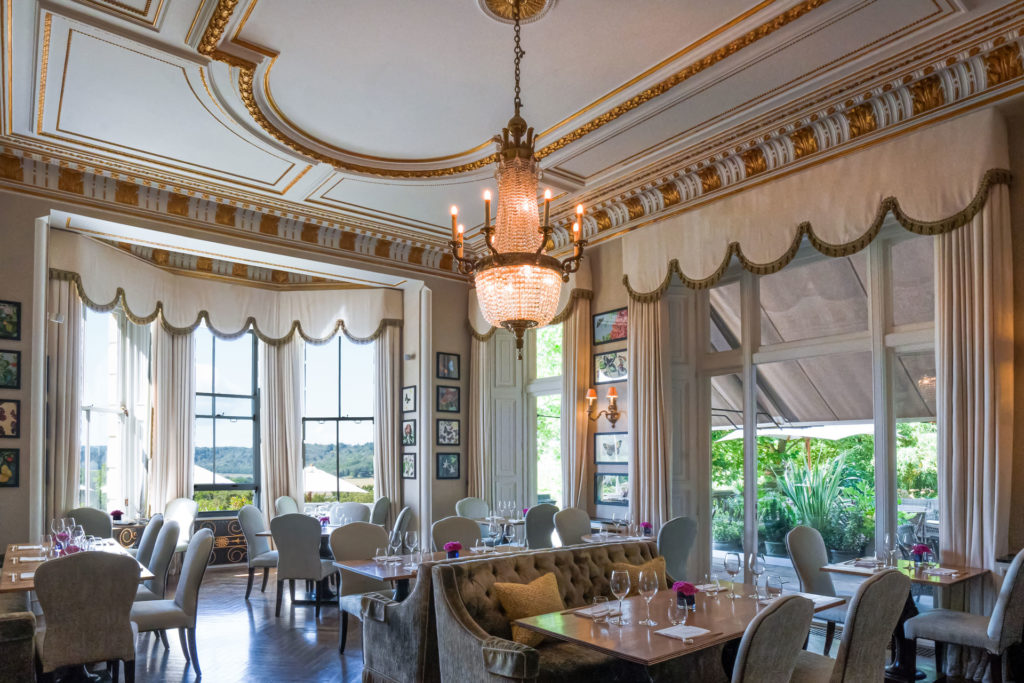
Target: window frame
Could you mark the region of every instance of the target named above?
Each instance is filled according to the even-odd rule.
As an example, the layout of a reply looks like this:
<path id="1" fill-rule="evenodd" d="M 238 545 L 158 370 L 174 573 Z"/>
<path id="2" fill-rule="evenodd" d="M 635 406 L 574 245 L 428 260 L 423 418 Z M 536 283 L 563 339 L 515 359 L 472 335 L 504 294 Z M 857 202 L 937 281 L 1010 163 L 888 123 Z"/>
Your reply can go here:
<path id="1" fill-rule="evenodd" d="M 528 377 L 525 387 L 527 417 L 527 444 L 528 454 L 527 495 L 530 506 L 537 504 L 538 494 L 538 461 L 539 451 L 537 441 L 537 401 L 539 397 L 559 394 L 562 416 L 567 415 L 562 381 L 564 373 L 564 323 L 557 323 L 561 327 L 563 351 L 560 374 L 541 378 L 536 378 L 538 357 L 537 346 L 537 333 L 540 328 L 530 330 L 527 341 Z M 563 459 L 563 469 L 559 502 L 564 502 L 566 497 L 564 463 Z M 560 432 L 560 454 L 564 455 L 565 439 L 565 425 L 562 421 Z"/>

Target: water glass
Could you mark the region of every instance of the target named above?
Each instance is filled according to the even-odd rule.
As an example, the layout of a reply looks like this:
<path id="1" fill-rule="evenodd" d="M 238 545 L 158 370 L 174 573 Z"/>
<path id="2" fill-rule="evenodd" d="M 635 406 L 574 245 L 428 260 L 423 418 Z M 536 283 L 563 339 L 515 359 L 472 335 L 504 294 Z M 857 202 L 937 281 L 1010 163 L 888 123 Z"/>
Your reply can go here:
<path id="1" fill-rule="evenodd" d="M 606 596 L 595 596 L 593 599 L 593 604 L 592 615 L 594 623 L 606 623 L 608 619 L 608 614 L 609 610 L 608 599 Z"/>
<path id="2" fill-rule="evenodd" d="M 387 562 L 388 558 L 388 547 L 377 547 L 375 553 L 374 557 L 374 561 L 379 564 L 383 564 Z"/>
<path id="3" fill-rule="evenodd" d="M 769 600 L 773 600 L 781 596 L 783 588 L 783 581 L 781 577 L 776 575 L 769 575 L 766 579 L 765 588 L 766 598 Z"/>
<path id="4" fill-rule="evenodd" d="M 689 608 L 685 605 L 680 605 L 677 598 L 669 601 L 668 612 L 668 619 L 672 625 L 686 624 L 689 613 Z"/>

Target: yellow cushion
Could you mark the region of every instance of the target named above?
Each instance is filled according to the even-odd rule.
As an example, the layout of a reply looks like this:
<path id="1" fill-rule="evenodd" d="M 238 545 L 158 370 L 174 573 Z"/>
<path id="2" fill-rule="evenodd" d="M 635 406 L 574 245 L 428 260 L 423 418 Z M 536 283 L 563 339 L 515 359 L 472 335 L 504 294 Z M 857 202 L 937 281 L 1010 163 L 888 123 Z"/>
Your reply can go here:
<path id="1" fill-rule="evenodd" d="M 565 606 L 559 590 L 555 573 L 548 573 L 527 584 L 507 583 L 495 583 L 493 587 L 510 621 L 521 618 L 546 614 L 563 610 Z M 522 628 L 513 623 L 511 627 L 513 640 L 535 648 L 545 638 L 542 634 Z"/>
<path id="2" fill-rule="evenodd" d="M 640 573 L 644 570 L 653 569 L 658 577 L 658 582 L 659 590 L 668 588 L 666 576 L 666 563 L 664 557 L 659 556 L 654 558 L 646 563 L 640 565 L 636 565 L 624 562 L 611 564 L 611 570 L 628 571 L 630 578 L 630 596 L 639 594 L 639 581 Z"/>

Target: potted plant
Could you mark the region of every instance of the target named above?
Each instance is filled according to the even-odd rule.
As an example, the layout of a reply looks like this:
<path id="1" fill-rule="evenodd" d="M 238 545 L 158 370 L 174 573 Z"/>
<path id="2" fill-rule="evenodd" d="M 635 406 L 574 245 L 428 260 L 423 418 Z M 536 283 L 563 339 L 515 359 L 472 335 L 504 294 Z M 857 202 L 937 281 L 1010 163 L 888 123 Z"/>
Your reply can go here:
<path id="1" fill-rule="evenodd" d="M 783 557 L 788 555 L 785 543 L 785 536 L 793 527 L 793 521 L 788 506 L 774 492 L 770 492 L 759 500 L 759 513 L 761 520 L 761 524 L 759 528 L 759 536 L 764 542 L 766 553 L 771 556 Z"/>
<path id="2" fill-rule="evenodd" d="M 713 536 L 713 546 L 715 550 L 739 550 L 741 547 L 743 530 L 741 521 L 735 521 L 726 519 L 716 518 L 713 522 L 712 526 Z"/>

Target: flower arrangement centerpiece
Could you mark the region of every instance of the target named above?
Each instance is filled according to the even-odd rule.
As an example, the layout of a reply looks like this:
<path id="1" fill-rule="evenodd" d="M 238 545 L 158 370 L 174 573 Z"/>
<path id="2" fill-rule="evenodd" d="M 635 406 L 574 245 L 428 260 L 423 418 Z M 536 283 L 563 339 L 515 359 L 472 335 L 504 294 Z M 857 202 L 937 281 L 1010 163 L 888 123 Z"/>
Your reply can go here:
<path id="1" fill-rule="evenodd" d="M 925 555 L 931 552 L 930 547 L 925 544 L 919 543 L 912 547 L 911 551 L 915 564 L 920 564 L 923 560 Z"/>
<path id="2" fill-rule="evenodd" d="M 681 607 L 685 606 L 691 611 L 695 610 L 695 597 L 698 591 L 697 587 L 690 582 L 682 581 L 673 583 L 672 590 L 676 592 L 677 598 L 677 604 Z"/>
<path id="3" fill-rule="evenodd" d="M 645 521 L 640 524 L 641 531 L 643 536 L 646 537 L 651 536 L 653 532 L 653 525 L 649 522 Z"/>
<path id="4" fill-rule="evenodd" d="M 321 516 L 323 517 L 319 517 L 319 523 L 320 521 L 322 527 L 327 525 L 330 521 L 330 517 L 328 516 Z"/>
<path id="5" fill-rule="evenodd" d="M 459 552 L 462 548 L 462 544 L 458 542 L 449 542 L 444 544 L 444 549 L 447 554 L 447 559 L 454 559 L 459 557 Z"/>
<path id="6" fill-rule="evenodd" d="M 120 521 L 124 514 L 123 510 L 116 509 L 110 512 L 111 518 L 115 521 Z"/>

